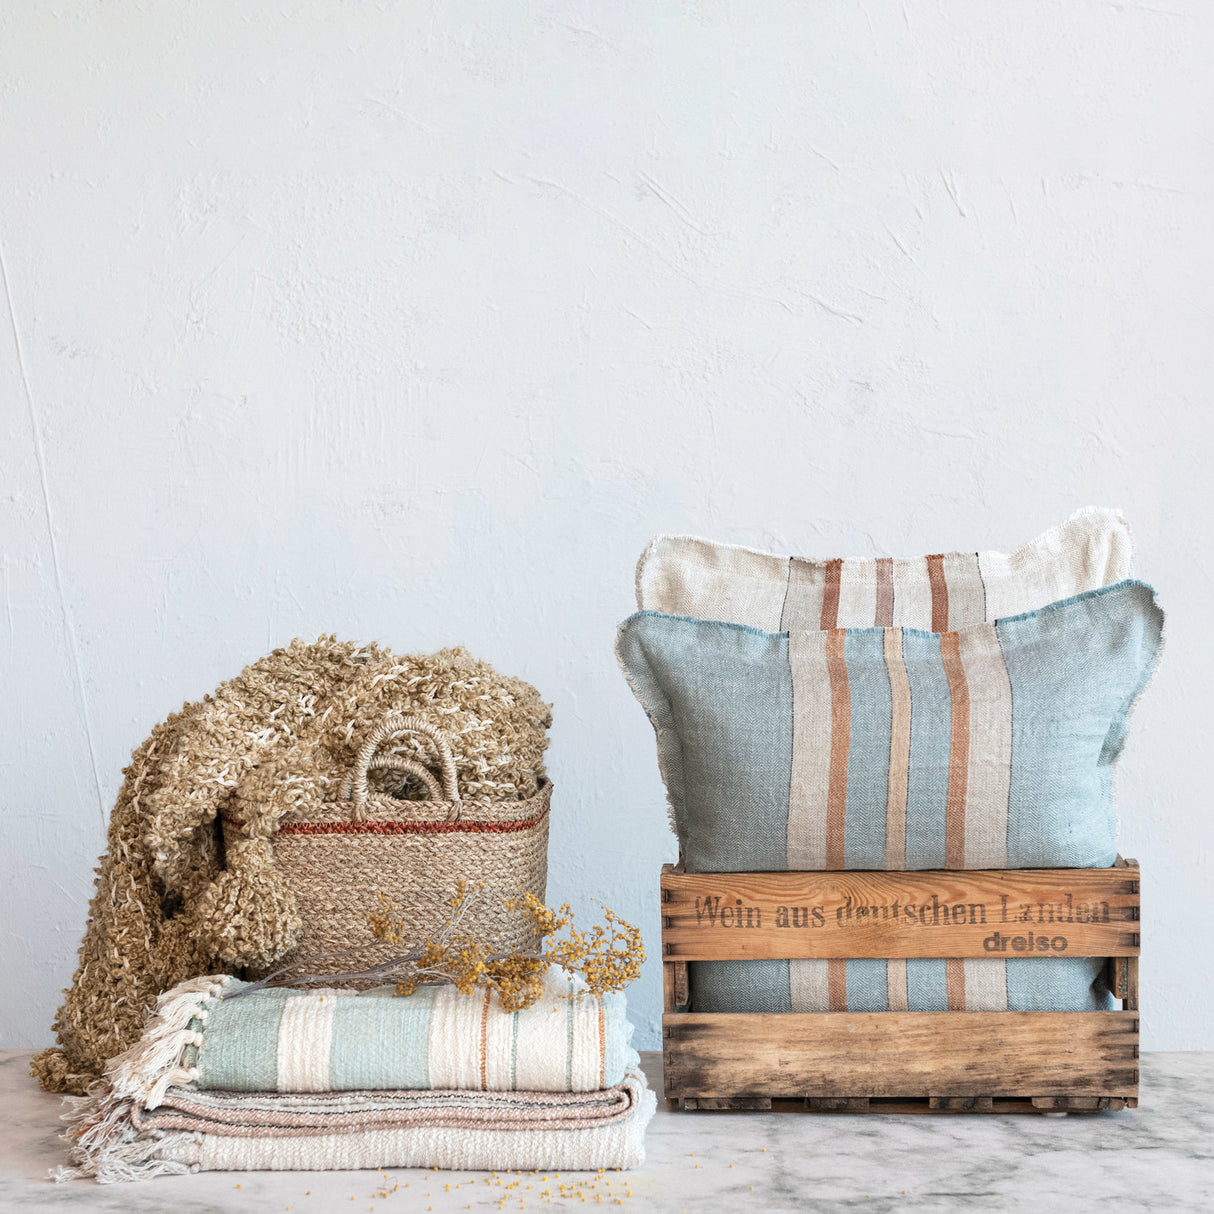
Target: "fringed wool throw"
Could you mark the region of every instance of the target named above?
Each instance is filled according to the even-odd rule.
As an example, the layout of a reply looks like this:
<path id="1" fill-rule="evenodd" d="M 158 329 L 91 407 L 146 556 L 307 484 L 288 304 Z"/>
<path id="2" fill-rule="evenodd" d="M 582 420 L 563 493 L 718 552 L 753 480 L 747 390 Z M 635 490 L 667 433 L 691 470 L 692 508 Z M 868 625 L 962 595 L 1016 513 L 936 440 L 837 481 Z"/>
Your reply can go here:
<path id="1" fill-rule="evenodd" d="M 89 1175 L 104 1183 L 207 1170 L 316 1170 L 403 1167 L 497 1170 L 632 1168 L 644 1162 L 644 1133 L 657 1105 L 638 1067 L 609 1089 L 591 1092 L 366 1091 L 323 1094 L 200 1092 L 188 1087 L 169 1086 L 155 1106 L 131 1098 L 100 1104 L 78 1097 L 69 1135 L 72 1168 L 61 1170 L 60 1179 Z"/>
<path id="2" fill-rule="evenodd" d="M 615 1086 L 640 1059 L 629 1043 L 634 1028 L 627 1019 L 625 996 L 618 991 L 593 996 L 579 977 L 551 966 L 544 976 L 544 993 L 533 1006 L 518 1012 L 502 1011 L 496 993 L 484 988 L 465 996 L 451 985 L 426 986 L 407 997 L 393 997 L 390 987 L 372 991 L 267 989 L 238 994 L 248 985 L 226 975 L 184 982 L 158 999 L 158 1012 L 137 1044 L 107 1064 L 106 1077 L 119 1095 L 158 1097 L 169 1085 L 199 1090 L 293 1092 L 405 1089 L 456 1089 L 490 1091 L 593 1091 Z"/>

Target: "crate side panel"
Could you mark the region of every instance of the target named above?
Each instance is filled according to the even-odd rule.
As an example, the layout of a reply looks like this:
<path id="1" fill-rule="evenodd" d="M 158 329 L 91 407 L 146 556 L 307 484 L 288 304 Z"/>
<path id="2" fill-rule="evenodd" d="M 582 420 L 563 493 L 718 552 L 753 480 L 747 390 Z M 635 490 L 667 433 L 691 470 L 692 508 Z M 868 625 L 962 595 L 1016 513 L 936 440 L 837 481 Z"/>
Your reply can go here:
<path id="1" fill-rule="evenodd" d="M 664 1017 L 666 1092 L 685 1097 L 990 1097 L 1137 1096 L 1138 1018 L 1128 1013 L 1037 1013 L 685 1014 Z"/>

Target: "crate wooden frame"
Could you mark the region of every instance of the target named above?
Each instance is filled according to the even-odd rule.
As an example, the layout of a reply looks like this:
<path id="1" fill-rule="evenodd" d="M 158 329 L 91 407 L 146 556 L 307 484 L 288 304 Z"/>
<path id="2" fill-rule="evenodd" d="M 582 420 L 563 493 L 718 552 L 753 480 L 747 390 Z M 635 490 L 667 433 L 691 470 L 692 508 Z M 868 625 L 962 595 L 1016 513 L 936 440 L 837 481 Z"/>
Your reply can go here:
<path id="1" fill-rule="evenodd" d="M 793 1110 L 863 1112 L 1089 1112 L 1138 1106 L 1138 980 L 1140 888 L 1138 863 L 1119 859 L 1110 869 L 1078 869 L 903 872 L 873 871 L 690 874 L 668 864 L 662 869 L 663 1054 L 667 1106 L 693 1110 Z M 991 956 L 991 931 L 999 932 L 1011 957 L 1039 947 L 1041 925 L 1048 931 L 1049 955 L 1106 957 L 1109 986 L 1122 1007 L 1108 1012 L 699 1013 L 689 1009 L 689 961 L 825 958 L 962 958 Z M 779 906 L 820 906 L 831 916 L 850 906 L 854 915 L 831 919 L 830 931 L 798 930 L 775 926 Z M 930 904 L 934 895 L 945 919 L 928 925 L 858 913 L 863 908 Z M 1026 904 L 1040 920 L 1018 925 L 1006 912 Z M 705 898 L 719 899 L 719 913 L 712 923 L 703 911 Z"/>

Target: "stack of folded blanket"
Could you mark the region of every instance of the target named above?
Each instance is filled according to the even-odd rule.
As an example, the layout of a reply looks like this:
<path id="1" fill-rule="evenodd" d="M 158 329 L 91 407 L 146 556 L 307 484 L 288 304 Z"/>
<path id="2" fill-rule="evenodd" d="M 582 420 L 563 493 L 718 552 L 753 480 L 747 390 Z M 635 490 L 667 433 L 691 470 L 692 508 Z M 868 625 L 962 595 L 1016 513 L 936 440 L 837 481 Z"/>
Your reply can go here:
<path id="1" fill-rule="evenodd" d="M 68 1114 L 73 1169 L 60 1176 L 85 1175 L 106 1182 L 201 1170 L 302 1170 L 410 1167 L 501 1170 L 629 1168 L 644 1162 L 643 1135 L 657 1103 L 641 1072 L 622 993 L 590 994 L 580 979 L 554 967 L 546 974 L 542 999 L 524 1011 L 505 1012 L 489 989 L 462 995 L 453 986 L 424 986 L 408 997 L 394 997 L 391 988 L 370 991 L 255 988 L 226 975 L 185 981 L 160 997 L 155 1014 L 138 1043 L 108 1063 L 104 1080 Z"/>

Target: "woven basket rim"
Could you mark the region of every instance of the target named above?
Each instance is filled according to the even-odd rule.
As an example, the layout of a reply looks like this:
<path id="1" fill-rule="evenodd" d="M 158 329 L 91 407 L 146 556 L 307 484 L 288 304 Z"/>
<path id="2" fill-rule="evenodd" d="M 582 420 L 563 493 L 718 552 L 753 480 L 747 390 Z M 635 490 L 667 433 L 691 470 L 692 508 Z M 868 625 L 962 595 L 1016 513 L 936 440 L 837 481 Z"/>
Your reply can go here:
<path id="1" fill-rule="evenodd" d="M 288 811 L 277 821 L 273 834 L 280 834 L 284 827 L 345 824 L 369 828 L 364 832 L 351 829 L 348 833 L 376 834 L 375 824 L 415 823 L 422 828 L 444 825 L 458 829 L 462 824 L 470 829 L 496 824 L 504 824 L 542 818 L 549 812 L 553 784 L 544 776 L 535 794 L 525 800 L 506 800 L 486 798 L 470 798 L 457 801 L 407 801 L 383 795 L 369 797 L 368 808 L 373 812 L 363 823 L 355 823 L 352 814 L 353 801 L 325 801 L 316 812 Z M 239 831 L 245 826 L 242 819 L 225 814 L 222 823 Z M 449 824 L 449 815 L 458 806 L 459 818 Z"/>

